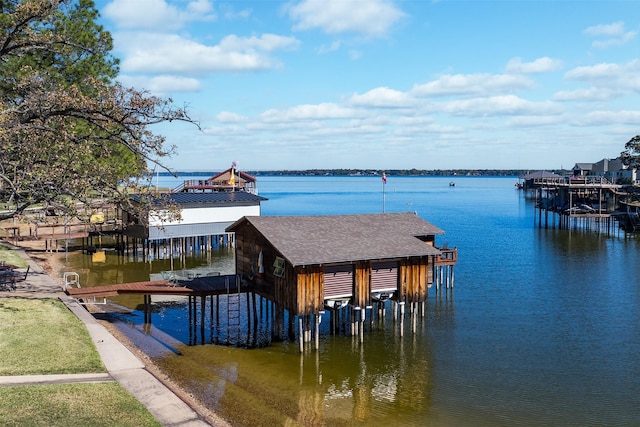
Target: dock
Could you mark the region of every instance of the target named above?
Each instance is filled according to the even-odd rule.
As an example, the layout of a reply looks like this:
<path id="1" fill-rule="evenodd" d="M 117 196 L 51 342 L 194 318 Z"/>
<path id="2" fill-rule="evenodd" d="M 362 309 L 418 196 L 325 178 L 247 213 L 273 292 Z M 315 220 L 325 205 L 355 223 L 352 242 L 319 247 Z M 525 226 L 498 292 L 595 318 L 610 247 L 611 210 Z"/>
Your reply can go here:
<path id="1" fill-rule="evenodd" d="M 129 294 L 146 295 L 169 295 L 192 296 L 203 296 L 227 294 L 232 291 L 237 292 L 238 288 L 235 284 L 236 279 L 234 275 L 227 275 L 223 276 L 216 276 L 196 278 L 185 281 L 162 280 L 126 283 L 118 284 L 76 288 L 68 287 L 65 290 L 67 294 L 75 298 L 100 297 L 110 297 Z M 244 291 L 248 290 L 247 286 L 241 286 L 240 290 Z"/>
<path id="2" fill-rule="evenodd" d="M 240 340 L 240 294 L 245 293 L 248 299 L 253 290 L 247 282 L 243 282 L 235 275 L 213 275 L 182 280 L 168 279 L 95 286 L 81 287 L 78 273 L 68 271 L 64 276 L 64 292 L 82 304 L 107 304 L 107 297 L 114 297 L 126 295 L 143 295 L 143 303 L 141 310 L 144 314 L 144 324 L 151 324 L 152 296 L 187 296 L 190 339 L 189 344 L 199 344 L 211 343 L 250 346 L 247 342 L 256 338 L 249 329 L 246 341 Z M 255 314 L 248 306 L 246 316 L 248 325 L 255 323 Z M 220 328 L 220 307 L 226 309 L 225 316 L 226 324 Z M 232 340 L 229 330 L 233 328 L 236 332 Z M 224 339 L 220 340 L 220 329 L 224 329 Z M 205 326 L 215 324 L 219 326 L 215 328 L 205 328 Z M 220 296 L 224 297 L 221 304 Z M 207 338 L 207 331 L 211 332 Z"/>
<path id="3" fill-rule="evenodd" d="M 619 195 L 623 186 L 613 183 L 602 177 L 540 177 L 526 182 L 524 188 L 534 198 L 536 208 L 535 219 L 540 228 L 579 229 L 601 232 L 611 235 L 614 231 L 617 218 L 617 209 L 620 204 Z"/>

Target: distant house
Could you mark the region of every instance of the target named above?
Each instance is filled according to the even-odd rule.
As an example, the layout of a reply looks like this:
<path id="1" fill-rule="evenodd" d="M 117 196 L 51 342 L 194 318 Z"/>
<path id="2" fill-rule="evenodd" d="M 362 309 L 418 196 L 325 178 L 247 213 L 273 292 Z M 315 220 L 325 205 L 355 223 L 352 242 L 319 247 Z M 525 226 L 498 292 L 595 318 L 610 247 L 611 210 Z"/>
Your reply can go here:
<path id="1" fill-rule="evenodd" d="M 125 212 L 123 216 L 123 232 L 125 236 L 153 240 L 202 236 L 226 235 L 225 229 L 239 219 L 247 215 L 259 216 L 261 212 L 261 202 L 268 199 L 245 191 L 225 192 L 182 192 L 166 194 L 167 200 L 178 206 L 181 210 L 181 219 L 177 221 L 163 222 L 157 219 L 163 208 L 159 206 L 159 211 L 151 212 L 148 219 L 148 227 L 143 226 L 138 218 L 129 215 Z"/>
<path id="2" fill-rule="evenodd" d="M 595 163 L 576 163 L 572 170 L 574 177 L 602 177 L 613 183 L 617 182 L 623 179 L 633 183 L 637 182 L 637 170 L 633 168 L 628 168 L 628 166 L 624 164 L 620 158 L 610 159 L 605 158 Z"/>
<path id="3" fill-rule="evenodd" d="M 242 191 L 254 194 L 257 194 L 256 178 L 244 172 L 240 171 L 234 166 L 224 171 L 205 180 L 185 180 L 182 185 L 173 190 L 173 192 L 209 192 L 232 191 Z"/>
<path id="4" fill-rule="evenodd" d="M 593 169 L 593 163 L 576 163 L 572 169 L 572 176 L 577 177 L 582 177 L 589 176 L 591 173 Z"/>
<path id="5" fill-rule="evenodd" d="M 434 275 L 434 266 L 440 262 L 443 251 L 435 246 L 435 236 L 443 234 L 442 230 L 412 213 L 319 216 L 245 216 L 226 229 L 236 235 L 236 273 L 268 289 L 277 303 L 295 315 L 314 315 L 323 310 L 328 300 L 346 299 L 355 307 L 369 307 L 376 292 L 390 292 L 398 302 L 423 302 Z M 455 249 L 448 263 L 455 263 Z"/>

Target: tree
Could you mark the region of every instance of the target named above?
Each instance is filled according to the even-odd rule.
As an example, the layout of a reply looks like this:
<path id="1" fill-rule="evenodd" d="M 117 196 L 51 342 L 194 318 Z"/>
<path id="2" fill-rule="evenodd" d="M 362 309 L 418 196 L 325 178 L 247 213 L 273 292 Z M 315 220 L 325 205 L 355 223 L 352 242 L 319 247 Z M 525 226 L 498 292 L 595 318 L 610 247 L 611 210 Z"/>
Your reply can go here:
<path id="1" fill-rule="evenodd" d="M 636 136 L 630 139 L 625 145 L 625 149 L 620 156 L 623 163 L 631 168 L 640 168 L 640 135 L 636 135 Z"/>
<path id="2" fill-rule="evenodd" d="M 174 151 L 174 147 L 165 147 L 165 138 L 150 131 L 151 125 L 177 120 L 195 124 L 183 109 L 173 107 L 172 102 L 113 82 L 118 72 L 118 61 L 110 55 L 112 41 L 109 34 L 96 24 L 98 13 L 92 0 L 0 0 L 0 90 L 0 198 L 9 208 L 0 215 L 4 219 L 22 214 L 29 207 L 54 205 L 66 215 L 77 215 L 77 202 L 88 204 L 98 195 L 134 213 L 146 213 L 152 200 L 150 187 L 145 179 L 154 167 L 170 170 L 161 162 Z M 142 204 L 132 204 L 129 195 L 134 192 L 141 195 Z"/>

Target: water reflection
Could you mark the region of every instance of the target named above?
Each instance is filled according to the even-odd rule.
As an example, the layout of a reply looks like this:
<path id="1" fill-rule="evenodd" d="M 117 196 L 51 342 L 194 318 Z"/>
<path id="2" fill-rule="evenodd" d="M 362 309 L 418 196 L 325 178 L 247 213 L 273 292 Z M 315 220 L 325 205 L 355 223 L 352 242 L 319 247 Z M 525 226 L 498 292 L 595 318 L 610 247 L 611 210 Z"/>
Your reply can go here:
<path id="1" fill-rule="evenodd" d="M 363 342 L 354 337 L 342 335 L 322 338 L 319 352 L 309 351 L 300 356 L 296 343 L 281 343 L 269 348 L 247 351 L 216 346 L 182 346 L 179 355 L 166 355 L 157 359 L 157 363 L 170 372 L 186 387 L 202 399 L 208 407 L 234 420 L 234 425 L 378 425 L 414 425 L 430 411 L 432 395 L 432 366 L 434 362 L 430 343 L 421 336 L 425 331 L 424 319 L 418 322 L 420 332 L 412 334 L 406 329 L 402 335 L 390 316 L 380 324 L 378 319 L 367 325 L 367 334 Z"/>
<path id="2" fill-rule="evenodd" d="M 158 304 L 152 315 L 152 325 L 142 324 L 136 312 L 112 312 L 105 316 L 173 378 L 211 409 L 233 420 L 235 425 L 416 425 L 431 412 L 433 389 L 432 373 L 435 363 L 429 336 L 432 332 L 427 319 L 435 316 L 440 324 L 451 323 L 453 314 L 451 300 L 444 295 L 429 301 L 425 318 L 416 316 L 416 333 L 411 332 L 412 322 L 394 320 L 390 301 L 369 312 L 365 326 L 366 335 L 363 341 L 356 337 L 343 334 L 331 335 L 328 321 L 322 321 L 323 331 L 319 351 L 308 351 L 300 355 L 296 341 L 273 342 L 271 346 L 253 350 L 207 345 L 190 346 L 175 339 L 177 332 L 166 333 L 163 329 L 181 324 L 185 319 L 170 311 L 181 309 L 180 304 Z M 170 318 L 170 326 L 164 322 Z"/>
<path id="3" fill-rule="evenodd" d="M 243 292 L 240 296 L 243 340 L 233 342 L 228 329 L 228 319 L 219 315 L 227 311 L 229 301 L 226 295 L 208 298 L 202 308 L 187 297 L 153 297 L 152 309 L 147 318 L 141 296 L 114 297 L 107 313 L 98 316 L 108 320 L 148 355 L 174 379 L 211 409 L 234 421 L 234 425 L 342 425 L 417 424 L 430 412 L 433 391 L 432 368 L 434 364 L 426 318 L 418 316 L 394 318 L 391 302 L 387 301 L 367 312 L 364 340 L 350 335 L 349 313 L 334 312 L 337 335 L 333 333 L 331 313 L 327 310 L 321 323 L 320 349 L 299 354 L 295 328 L 284 341 L 273 341 L 273 308 L 266 299 Z M 80 272 L 83 286 L 147 280 L 171 267 L 167 260 L 159 258 L 140 261 L 139 254 L 124 256 L 108 250 L 105 257 L 97 263 L 94 258 L 85 254 L 68 254 L 67 268 Z M 176 263 L 182 269 L 214 269 L 226 272 L 234 266 L 233 251 L 223 249 L 217 253 L 196 255 Z M 440 323 L 451 323 L 453 315 L 453 290 L 440 294 L 428 302 L 428 316 Z M 250 351 L 212 345 L 191 344 L 230 343 L 262 348 Z M 207 313 L 204 326 L 197 323 L 202 309 Z M 247 404 L 253 409 L 247 412 Z"/>

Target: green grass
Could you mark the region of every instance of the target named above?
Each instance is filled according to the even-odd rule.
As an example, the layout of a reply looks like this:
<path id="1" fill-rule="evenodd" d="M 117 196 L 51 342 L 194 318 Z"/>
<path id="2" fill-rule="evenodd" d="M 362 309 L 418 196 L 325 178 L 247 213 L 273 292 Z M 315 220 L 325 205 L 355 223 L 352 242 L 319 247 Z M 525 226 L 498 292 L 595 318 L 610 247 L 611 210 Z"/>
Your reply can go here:
<path id="1" fill-rule="evenodd" d="M 11 248 L 0 242 L 0 261 L 4 261 L 7 264 L 16 266 L 19 268 L 27 268 L 27 263 L 20 255 L 17 251 Z"/>
<path id="2" fill-rule="evenodd" d="M 0 298 L 0 375 L 62 374 L 106 372 L 98 353 L 83 323 L 57 299 Z M 0 387 L 0 426 L 106 426 L 160 426 L 148 410 L 117 382 L 102 383 L 80 383 Z"/>
<path id="3" fill-rule="evenodd" d="M 34 299 L 0 298 L 0 375 L 55 374 L 106 372 L 98 353 L 83 323 L 57 299 Z"/>
<path id="4" fill-rule="evenodd" d="M 76 383 L 72 384 L 0 387 L 0 426 L 46 426 L 50 427 L 63 426 L 161 426 L 143 406 L 117 383 L 104 383 L 92 384 Z"/>

